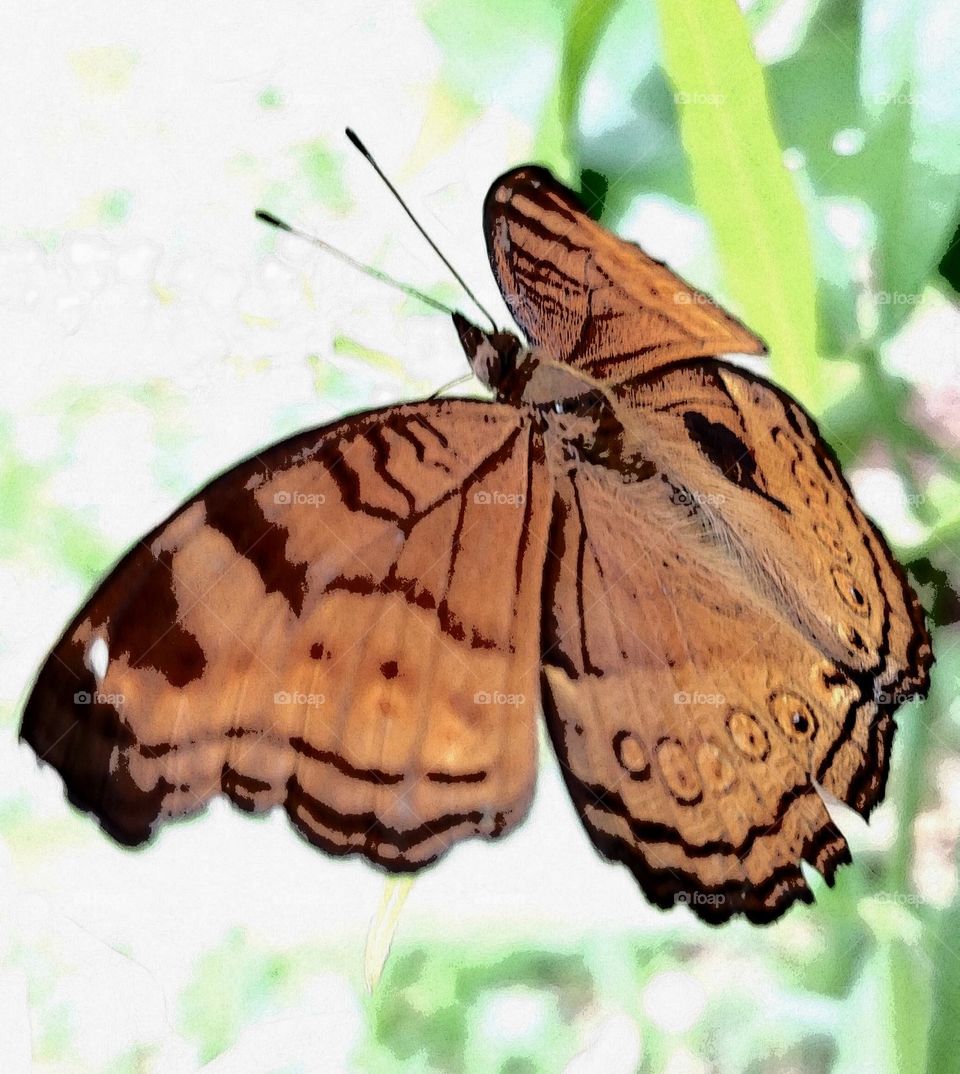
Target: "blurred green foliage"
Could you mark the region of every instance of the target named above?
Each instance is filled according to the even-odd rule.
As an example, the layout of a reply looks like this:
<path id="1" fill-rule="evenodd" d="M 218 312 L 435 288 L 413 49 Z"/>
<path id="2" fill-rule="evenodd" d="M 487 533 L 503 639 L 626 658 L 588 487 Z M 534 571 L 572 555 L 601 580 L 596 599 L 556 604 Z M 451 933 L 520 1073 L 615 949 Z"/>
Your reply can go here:
<path id="1" fill-rule="evenodd" d="M 252 946 L 241 931 L 235 929 L 228 934 L 220 946 L 206 953 L 198 964 L 195 979 L 182 995 L 183 1024 L 186 1035 L 196 1040 L 201 1061 L 207 1062 L 225 1050 L 237 1037 L 242 1028 L 283 995 L 290 996 L 296 983 L 292 959 L 265 953 Z"/>

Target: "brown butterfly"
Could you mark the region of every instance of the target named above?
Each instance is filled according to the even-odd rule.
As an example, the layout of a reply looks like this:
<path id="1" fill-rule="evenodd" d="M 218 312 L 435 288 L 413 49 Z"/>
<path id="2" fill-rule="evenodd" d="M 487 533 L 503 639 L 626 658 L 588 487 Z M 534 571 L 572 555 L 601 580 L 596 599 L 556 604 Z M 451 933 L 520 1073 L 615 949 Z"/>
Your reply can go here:
<path id="1" fill-rule="evenodd" d="M 42 668 L 23 717 L 21 736 L 63 776 L 69 798 L 125 845 L 142 844 L 167 819 L 194 813 L 219 792 L 248 812 L 282 806 L 305 839 L 333 854 L 359 853 L 390 871 L 418 870 L 469 836 L 500 837 L 521 822 L 534 792 L 539 697 L 567 787 L 591 840 L 605 856 L 626 863 L 649 898 L 663 908 L 683 901 L 704 919 L 718 923 L 737 913 L 764 923 L 811 894 L 799 865 L 806 860 L 830 882 L 850 852 L 818 789 L 867 815 L 884 793 L 897 705 L 927 688 L 932 655 L 921 607 L 880 534 L 858 508 L 833 454 L 802 407 L 770 383 L 710 355 L 766 352 L 759 338 L 661 264 L 593 222 L 574 196 L 542 168 L 527 165 L 496 180 L 485 201 L 484 228 L 496 279 L 530 345 L 509 332 L 489 332 L 453 315 L 465 355 L 496 400 L 432 399 L 358 414 L 281 442 L 216 478 L 126 554 L 68 628 Z"/>

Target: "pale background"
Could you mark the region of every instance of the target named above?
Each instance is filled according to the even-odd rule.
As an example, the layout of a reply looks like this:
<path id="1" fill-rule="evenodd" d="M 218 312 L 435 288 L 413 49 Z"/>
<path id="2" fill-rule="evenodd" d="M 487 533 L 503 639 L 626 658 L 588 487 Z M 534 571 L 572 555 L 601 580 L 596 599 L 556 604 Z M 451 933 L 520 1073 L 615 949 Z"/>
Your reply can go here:
<path id="1" fill-rule="evenodd" d="M 4 499 L 0 524 L 0 1070 L 7 1072 L 332 1072 L 352 1070 L 635 1071 L 922 1070 L 867 1028 L 901 1016 L 896 985 L 918 972 L 882 939 L 905 936 L 925 967 L 955 955 L 919 941 L 952 906 L 959 791 L 953 738 L 922 762 L 930 858 L 903 890 L 848 875 L 893 853 L 901 820 L 887 804 L 868 827 L 851 812 L 841 818 L 858 864 L 842 873 L 837 894 L 816 887 L 834 923 L 802 909 L 767 931 L 736 924 L 720 932 L 650 908 L 625 870 L 600 861 L 577 822 L 545 742 L 536 803 L 525 825 L 502 843 L 463 845 L 416 881 L 401 919 L 394 956 L 372 1000 L 362 986 L 363 942 L 383 892 L 384 875 L 356 861 L 330 861 L 294 835 L 281 815 L 253 821 L 219 804 L 135 853 L 119 848 L 64 801 L 59 778 L 16 741 L 19 710 L 38 665 L 97 578 L 126 547 L 214 474 L 274 439 L 356 409 L 426 395 L 467 368 L 448 320 L 255 222 L 252 209 L 262 205 L 469 313 L 472 308 L 344 136 L 346 124 L 361 134 L 483 302 L 509 323 L 486 260 L 479 210 L 489 183 L 507 167 L 548 154 L 542 134 L 570 5 L 536 4 L 511 34 L 505 8 L 386 2 L 8 3 L 0 16 L 0 362 L 0 470 Z M 958 321 L 950 287 L 941 281 L 909 296 L 910 314 L 883 349 L 885 368 L 911 377 L 924 419 L 949 451 L 957 424 Z M 631 117 L 638 97 L 631 73 L 658 57 L 655 5 L 633 4 L 584 85 L 578 126 L 584 158 Z M 692 203 L 649 187 L 624 204 L 616 226 L 704 288 L 727 289 L 708 223 Z M 929 551 L 939 518 L 923 518 L 888 457 L 863 445 L 853 477 L 865 504 L 900 548 Z M 755 48 L 770 63 L 809 41 L 819 4 L 781 3 L 754 17 Z M 829 217 L 842 245 L 867 247 L 871 221 L 854 199 L 837 199 Z M 824 985 L 811 966 L 857 958 L 847 981 Z"/>

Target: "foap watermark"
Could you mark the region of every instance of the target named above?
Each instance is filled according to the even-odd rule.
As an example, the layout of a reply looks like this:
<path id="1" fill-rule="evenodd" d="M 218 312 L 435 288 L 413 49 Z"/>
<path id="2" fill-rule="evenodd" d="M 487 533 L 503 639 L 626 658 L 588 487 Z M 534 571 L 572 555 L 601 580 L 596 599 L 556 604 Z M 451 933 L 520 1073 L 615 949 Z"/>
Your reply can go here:
<path id="1" fill-rule="evenodd" d="M 722 706 L 726 701 L 724 694 L 717 692 L 687 691 L 678 691 L 673 696 L 674 705 L 691 705 Z"/>
<path id="2" fill-rule="evenodd" d="M 878 291 L 876 294 L 876 300 L 879 305 L 906 306 L 911 306 L 919 304 L 923 300 L 923 295 L 919 293 L 912 293 L 893 291 Z"/>
<path id="3" fill-rule="evenodd" d="M 893 105 L 902 106 L 911 106 L 920 102 L 920 94 L 897 92 L 882 92 L 872 95 L 870 98 L 874 104 L 884 107 Z"/>
<path id="4" fill-rule="evenodd" d="M 526 699 L 524 693 L 508 693 L 500 691 L 477 691 L 474 696 L 474 703 L 478 705 L 497 705 L 520 706 L 524 704 Z"/>
<path id="5" fill-rule="evenodd" d="M 274 504 L 284 506 L 320 506 L 326 503 L 326 495 L 319 493 L 307 493 L 296 491 L 281 490 L 274 493 L 273 500 Z"/>
<path id="6" fill-rule="evenodd" d="M 674 905 L 679 906 L 721 906 L 726 900 L 725 896 L 719 893 L 698 891 L 680 891 L 675 894 Z"/>
<path id="7" fill-rule="evenodd" d="M 274 703 L 278 705 L 294 705 L 311 707 L 325 704 L 325 696 L 321 693 L 308 693 L 296 691 L 277 691 L 274 695 Z"/>
<path id="8" fill-rule="evenodd" d="M 882 705 L 892 705 L 899 706 L 907 703 L 913 700 L 922 698 L 923 695 L 914 691 L 887 691 L 875 686 L 873 698 L 876 703 Z"/>
<path id="9" fill-rule="evenodd" d="M 724 104 L 727 98 L 725 94 L 719 93 L 691 92 L 683 91 L 679 91 L 674 94 L 674 100 L 677 105 L 701 105 L 718 106 Z"/>
<path id="10" fill-rule="evenodd" d="M 711 306 L 715 305 L 712 299 L 707 295 L 694 291 L 678 290 L 673 297 L 673 303 L 680 305 L 698 305 Z"/>
<path id="11" fill-rule="evenodd" d="M 525 502 L 525 493 L 511 493 L 495 490 L 488 491 L 481 490 L 474 493 L 473 502 L 479 505 L 502 506 L 523 506 Z"/>
<path id="12" fill-rule="evenodd" d="M 103 704 L 111 705 L 115 707 L 123 705 L 126 696 L 121 693 L 105 693 L 97 691 L 92 692 L 83 690 L 75 692 L 73 697 L 74 703 L 78 705 Z"/>
<path id="13" fill-rule="evenodd" d="M 912 892 L 882 890 L 874 893 L 873 898 L 878 902 L 902 906 L 917 907 L 923 906 L 927 904 L 928 900 L 920 894 Z"/>
<path id="14" fill-rule="evenodd" d="M 680 488 L 673 497 L 673 501 L 680 506 L 719 507 L 728 499 L 725 495 L 717 493 L 701 493 L 684 488 Z"/>

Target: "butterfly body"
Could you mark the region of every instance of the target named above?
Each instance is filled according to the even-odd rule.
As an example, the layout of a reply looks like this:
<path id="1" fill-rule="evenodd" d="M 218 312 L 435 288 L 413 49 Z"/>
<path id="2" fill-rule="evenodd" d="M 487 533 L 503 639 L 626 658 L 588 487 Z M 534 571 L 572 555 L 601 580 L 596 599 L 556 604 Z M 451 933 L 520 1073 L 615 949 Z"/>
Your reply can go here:
<path id="1" fill-rule="evenodd" d="M 659 906 L 684 901 L 706 920 L 771 920 L 810 892 L 799 866 L 805 859 L 829 880 L 849 854 L 817 787 L 867 813 L 884 792 L 895 709 L 905 696 L 925 692 L 932 656 L 920 606 L 880 535 L 856 505 L 829 449 L 800 405 L 762 380 L 709 355 L 765 349 L 742 325 L 641 251 L 598 227 L 544 169 L 524 167 L 495 182 L 484 209 L 491 264 L 530 346 L 510 332 L 485 332 L 457 314 L 453 321 L 468 359 L 494 401 L 438 399 L 357 415 L 277 444 L 215 479 L 126 555 L 67 629 L 41 671 L 24 714 L 21 735 L 62 774 L 71 799 L 125 844 L 142 844 L 165 819 L 192 813 L 218 793 L 250 812 L 281 806 L 310 843 L 335 854 L 358 853 L 393 871 L 419 869 L 466 836 L 500 837 L 522 820 L 532 796 L 536 769 L 536 710 L 540 701 L 568 789 L 590 838 L 607 857 L 624 862 Z"/>

